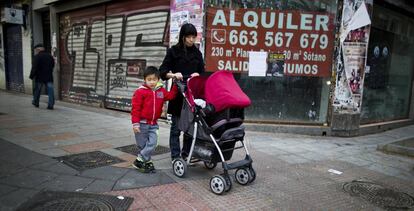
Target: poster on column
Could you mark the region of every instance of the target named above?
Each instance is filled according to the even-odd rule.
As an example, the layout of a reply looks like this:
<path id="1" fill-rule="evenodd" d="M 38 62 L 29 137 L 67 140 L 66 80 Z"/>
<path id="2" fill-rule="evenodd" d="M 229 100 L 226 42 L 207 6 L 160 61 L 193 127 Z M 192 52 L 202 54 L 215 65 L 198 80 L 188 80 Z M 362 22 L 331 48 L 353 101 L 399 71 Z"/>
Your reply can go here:
<path id="1" fill-rule="evenodd" d="M 197 37 L 196 44 L 200 44 L 201 42 L 203 30 L 203 0 L 172 0 L 170 7 L 171 14 L 170 15 L 170 46 L 174 45 L 174 44 L 178 43 L 178 39 L 181 26 L 186 23 L 191 23 L 196 27 L 197 31 Z"/>
<path id="2" fill-rule="evenodd" d="M 359 42 L 343 42 L 343 48 L 344 66 L 345 74 L 349 89 L 352 95 L 360 95 L 362 91 L 364 71 L 364 69 L 366 58 L 366 52 L 367 44 Z"/>
<path id="3" fill-rule="evenodd" d="M 206 70 L 210 72 L 221 70 L 229 70 L 238 73 L 247 73 L 249 70 L 249 52 L 256 51 L 262 51 L 269 52 L 269 55 L 283 55 L 274 60 L 274 64 L 279 63 L 277 64 L 284 69 L 275 73 L 270 72 L 266 75 L 278 76 L 280 77 L 289 76 L 329 77 L 331 71 L 334 36 L 333 32 L 334 28 L 333 14 L 324 12 L 308 12 L 292 10 L 281 10 L 259 9 L 252 8 L 246 9 L 233 9 L 209 7 L 207 10 L 206 51 L 205 49 L 206 66 Z"/>
<path id="4" fill-rule="evenodd" d="M 349 0 L 344 1 L 341 34 L 341 52 L 336 59 L 337 61 L 337 70 L 335 94 L 333 105 L 335 112 L 348 113 L 360 113 L 361 109 L 366 59 L 370 26 L 370 17 L 364 0 L 353 1 Z"/>

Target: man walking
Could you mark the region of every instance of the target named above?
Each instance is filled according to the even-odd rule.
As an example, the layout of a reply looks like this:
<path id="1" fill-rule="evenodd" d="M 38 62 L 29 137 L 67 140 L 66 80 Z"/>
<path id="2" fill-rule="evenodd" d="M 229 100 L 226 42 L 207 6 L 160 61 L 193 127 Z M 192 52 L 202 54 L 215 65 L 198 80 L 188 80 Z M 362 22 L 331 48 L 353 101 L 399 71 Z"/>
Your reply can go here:
<path id="1" fill-rule="evenodd" d="M 30 79 L 34 79 L 35 85 L 32 104 L 36 107 L 39 107 L 39 101 L 41 93 L 42 87 L 44 84 L 47 88 L 48 98 L 48 105 L 47 109 L 53 109 L 54 103 L 54 98 L 53 77 L 54 59 L 51 55 L 46 52 L 44 47 L 42 44 L 38 44 L 34 47 L 35 55 L 33 61 L 32 69 L 30 75 Z"/>

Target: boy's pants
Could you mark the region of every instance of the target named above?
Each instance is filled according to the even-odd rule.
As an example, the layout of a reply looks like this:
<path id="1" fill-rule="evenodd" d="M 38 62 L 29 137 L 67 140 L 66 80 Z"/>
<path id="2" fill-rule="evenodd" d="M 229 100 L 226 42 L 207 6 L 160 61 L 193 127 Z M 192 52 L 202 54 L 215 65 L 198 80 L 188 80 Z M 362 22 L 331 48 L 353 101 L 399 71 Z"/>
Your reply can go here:
<path id="1" fill-rule="evenodd" d="M 159 126 L 157 125 L 151 125 L 143 123 L 140 123 L 140 133 L 135 133 L 135 137 L 137 145 L 141 150 L 138 154 L 138 156 L 140 156 L 145 160 L 143 161 L 147 161 L 151 160 L 151 156 L 153 152 L 154 152 L 157 145 L 158 138 L 157 133 Z"/>

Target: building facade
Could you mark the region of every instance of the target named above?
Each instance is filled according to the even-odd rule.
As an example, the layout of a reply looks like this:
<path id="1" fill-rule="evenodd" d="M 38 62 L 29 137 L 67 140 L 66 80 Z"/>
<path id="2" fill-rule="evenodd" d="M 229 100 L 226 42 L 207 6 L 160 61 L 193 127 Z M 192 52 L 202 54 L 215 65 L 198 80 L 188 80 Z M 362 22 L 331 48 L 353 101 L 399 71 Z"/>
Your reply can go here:
<path id="1" fill-rule="evenodd" d="M 35 0 L 1 5 L 2 19 L 0 30 L 0 89 L 31 93 L 32 85 L 28 77 L 30 71 L 32 47 L 41 41 L 56 59 L 55 88 L 61 100 L 76 103 L 128 111 L 133 91 L 143 82 L 142 71 L 148 65 L 160 66 L 167 48 L 175 42 L 179 27 L 183 22 L 190 22 L 196 25 L 199 35 L 197 42 L 204 55 L 206 69 L 209 74 L 221 69 L 233 71 L 235 78 L 252 101 L 252 105 L 245 110 L 246 122 L 261 123 L 257 128 L 273 128 L 277 131 L 287 131 L 282 128 L 293 128 L 292 132 L 301 132 L 301 128 L 307 127 L 304 133 L 348 136 L 359 135 L 413 123 L 414 115 L 413 89 L 414 53 L 414 6 L 410 1 L 328 0 L 307 1 L 289 0 L 263 0 L 259 1 L 241 0 L 121 0 L 117 1 L 103 0 L 75 1 L 63 0 Z M 25 23 L 7 19 L 5 13 L 10 13 L 10 9 L 20 10 Z"/>

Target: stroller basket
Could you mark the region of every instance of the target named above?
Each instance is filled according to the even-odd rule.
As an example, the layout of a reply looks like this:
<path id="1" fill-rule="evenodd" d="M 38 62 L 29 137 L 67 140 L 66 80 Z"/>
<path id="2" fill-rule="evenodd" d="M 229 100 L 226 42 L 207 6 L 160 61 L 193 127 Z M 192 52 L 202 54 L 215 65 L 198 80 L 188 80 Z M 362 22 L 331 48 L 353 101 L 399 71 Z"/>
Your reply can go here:
<path id="1" fill-rule="evenodd" d="M 218 150 L 212 142 L 207 140 L 197 139 L 194 149 L 194 156 L 200 158 L 206 162 L 215 163 L 221 162 L 221 158 L 220 158 Z M 225 160 L 226 161 L 231 159 L 234 151 L 235 141 L 225 142 L 224 141 L 219 143 L 220 148 Z"/>

